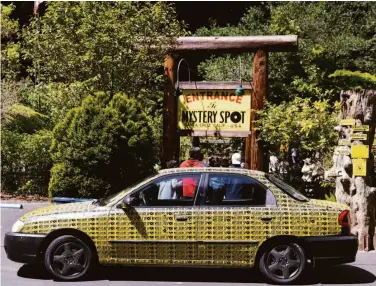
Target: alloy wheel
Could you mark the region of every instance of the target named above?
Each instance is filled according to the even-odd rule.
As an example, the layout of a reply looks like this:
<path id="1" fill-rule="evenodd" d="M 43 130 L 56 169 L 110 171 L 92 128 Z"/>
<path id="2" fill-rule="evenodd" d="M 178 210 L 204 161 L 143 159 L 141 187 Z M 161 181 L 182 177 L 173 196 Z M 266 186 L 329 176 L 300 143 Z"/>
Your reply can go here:
<path id="1" fill-rule="evenodd" d="M 71 277 L 76 276 L 83 272 L 86 268 L 89 262 L 89 258 L 83 246 L 77 243 L 73 242 L 65 242 L 56 248 L 52 256 L 52 269 L 57 273 L 63 276 L 67 277 Z"/>
<path id="2" fill-rule="evenodd" d="M 266 268 L 269 273 L 276 278 L 282 280 L 291 278 L 295 276 L 299 271 L 302 265 L 302 261 L 298 252 L 298 251 L 289 245 L 278 246 L 273 248 L 268 254 L 266 258 Z"/>

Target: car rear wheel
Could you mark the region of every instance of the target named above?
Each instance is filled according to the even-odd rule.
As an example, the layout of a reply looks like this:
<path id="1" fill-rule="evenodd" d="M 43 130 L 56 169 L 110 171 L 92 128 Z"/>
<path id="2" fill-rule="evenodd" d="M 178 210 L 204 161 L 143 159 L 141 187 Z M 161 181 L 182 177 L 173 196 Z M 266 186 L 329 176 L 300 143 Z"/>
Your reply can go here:
<path id="1" fill-rule="evenodd" d="M 94 254 L 90 247 L 82 240 L 72 235 L 64 235 L 53 240 L 48 247 L 45 253 L 45 268 L 51 273 L 55 279 L 67 281 L 79 280 L 87 275 L 93 266 L 94 262 Z"/>
<path id="2" fill-rule="evenodd" d="M 300 279 L 306 267 L 306 257 L 304 251 L 298 244 L 294 243 L 280 243 L 268 248 L 263 254 L 260 259 L 259 267 L 261 272 L 269 281 L 280 284 L 285 284 L 294 282 Z"/>

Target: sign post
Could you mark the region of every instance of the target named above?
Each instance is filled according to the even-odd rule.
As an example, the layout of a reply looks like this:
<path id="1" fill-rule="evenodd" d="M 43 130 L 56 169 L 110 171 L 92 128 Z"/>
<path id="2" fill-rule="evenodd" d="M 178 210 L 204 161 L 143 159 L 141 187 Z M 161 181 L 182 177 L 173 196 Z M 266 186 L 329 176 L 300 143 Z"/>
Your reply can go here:
<path id="1" fill-rule="evenodd" d="M 162 167 L 165 167 L 165 164 L 170 160 L 176 158 L 177 160 L 177 153 L 179 149 L 179 145 L 177 133 L 176 128 L 176 107 L 174 95 L 175 73 L 175 68 L 176 62 L 174 56 L 170 55 L 167 55 L 165 60 L 164 73 L 166 78 L 164 98 L 163 126 L 163 134 L 162 151 L 161 149 L 162 157 Z"/>
<path id="2" fill-rule="evenodd" d="M 262 145 L 257 140 L 258 136 L 258 132 L 256 132 L 255 128 L 256 112 L 264 107 L 267 91 L 267 52 L 263 50 L 258 50 L 255 55 L 254 59 L 253 70 L 253 95 L 251 105 L 251 135 L 247 137 L 246 141 L 245 152 L 245 167 L 249 169 L 263 171 L 266 159 L 264 159 L 264 153 L 262 149 Z"/>

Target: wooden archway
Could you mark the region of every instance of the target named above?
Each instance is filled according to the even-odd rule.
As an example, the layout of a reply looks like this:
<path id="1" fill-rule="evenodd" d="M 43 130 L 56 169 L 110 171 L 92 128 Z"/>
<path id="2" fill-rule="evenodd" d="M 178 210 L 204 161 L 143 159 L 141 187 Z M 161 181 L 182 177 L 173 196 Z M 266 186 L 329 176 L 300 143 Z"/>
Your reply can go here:
<path id="1" fill-rule="evenodd" d="M 284 36 L 276 35 L 274 36 L 257 36 L 235 37 L 181 37 L 177 39 L 175 47 L 170 54 L 166 56 L 164 73 L 167 78 L 165 89 L 164 104 L 163 132 L 162 153 L 162 165 L 165 166 L 165 162 L 179 157 L 179 135 L 177 131 L 176 101 L 174 97 L 174 93 L 176 76 L 175 72 L 176 60 L 176 54 L 183 53 L 203 51 L 217 53 L 234 53 L 255 52 L 253 63 L 253 90 L 250 110 L 251 108 L 251 134 L 246 138 L 245 155 L 245 162 L 246 168 L 256 170 L 264 170 L 266 167 L 264 153 L 261 146 L 257 140 L 259 134 L 255 130 L 256 111 L 263 108 L 267 93 L 268 79 L 268 52 L 292 52 L 297 51 L 298 44 L 297 35 Z"/>

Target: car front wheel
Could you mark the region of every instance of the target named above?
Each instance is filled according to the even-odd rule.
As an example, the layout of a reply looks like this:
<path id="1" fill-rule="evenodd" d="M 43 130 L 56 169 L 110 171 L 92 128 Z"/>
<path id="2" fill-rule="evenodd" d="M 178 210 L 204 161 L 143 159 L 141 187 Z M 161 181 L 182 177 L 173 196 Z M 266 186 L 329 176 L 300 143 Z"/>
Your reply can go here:
<path id="1" fill-rule="evenodd" d="M 301 278 L 306 266 L 306 257 L 304 251 L 298 244 L 294 243 L 281 243 L 268 248 L 261 257 L 259 265 L 261 273 L 270 281 L 275 283 L 282 284 L 286 284 L 294 282 Z"/>
<path id="2" fill-rule="evenodd" d="M 93 256 L 93 252 L 87 244 L 77 237 L 70 235 L 64 235 L 53 240 L 48 247 L 45 253 L 45 265 L 47 270 L 52 274 L 55 279 L 67 281 L 79 280 L 87 275 L 93 266 L 94 262 Z"/>

